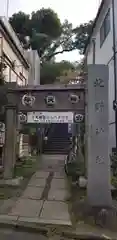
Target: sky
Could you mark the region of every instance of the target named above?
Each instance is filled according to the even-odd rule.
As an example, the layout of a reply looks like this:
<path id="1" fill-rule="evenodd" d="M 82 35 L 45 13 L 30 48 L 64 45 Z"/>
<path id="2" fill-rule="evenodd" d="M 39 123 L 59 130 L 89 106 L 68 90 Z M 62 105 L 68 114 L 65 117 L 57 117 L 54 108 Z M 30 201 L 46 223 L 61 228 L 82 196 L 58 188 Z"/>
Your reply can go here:
<path id="1" fill-rule="evenodd" d="M 7 5 L 8 7 L 8 16 L 10 16 L 14 13 L 19 12 L 17 11 L 22 11 L 26 13 L 30 13 L 39 9 L 43 7 L 46 8 L 50 7 L 51 8 L 57 13 L 62 23 L 66 18 L 67 20 L 73 24 L 74 27 L 79 25 L 82 23 L 87 22 L 90 20 L 95 18 L 101 0 L 74 0 L 70 1 L 66 0 L 0 0 L 0 15 L 3 16 L 7 16 Z M 73 61 L 77 61 L 81 58 L 80 57 L 77 51 L 72 51 L 74 52 L 61 54 L 57 56 L 57 61 L 66 60 Z M 8 5 L 6 4 L 9 3 Z"/>

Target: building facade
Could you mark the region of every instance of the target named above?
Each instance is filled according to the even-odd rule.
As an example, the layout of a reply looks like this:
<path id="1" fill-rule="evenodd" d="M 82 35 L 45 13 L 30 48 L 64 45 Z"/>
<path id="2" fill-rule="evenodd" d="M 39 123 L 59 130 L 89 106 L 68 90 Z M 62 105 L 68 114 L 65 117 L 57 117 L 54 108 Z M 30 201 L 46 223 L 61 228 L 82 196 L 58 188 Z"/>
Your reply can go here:
<path id="1" fill-rule="evenodd" d="M 2 73 L 1 76 L 3 76 L 5 82 L 15 82 L 19 85 L 22 86 L 30 84 L 31 85 L 36 85 L 40 84 L 40 60 L 37 51 L 34 51 L 30 49 L 29 51 L 24 50 L 16 34 L 12 28 L 8 21 L 5 17 L 0 17 L 0 65 Z M 20 157 L 24 156 L 29 154 L 28 140 L 28 136 L 24 134 L 19 135 L 19 131 L 18 133 L 17 140 L 18 149 L 18 153 Z M 4 131 L 0 131 L 0 149 L 3 149 L 4 144 L 5 140 L 4 136 L 5 130 Z M 0 156 L 0 161 L 2 157 L 2 155 L 3 151 L 1 151 Z"/>
<path id="2" fill-rule="evenodd" d="M 87 64 L 103 64 L 108 65 L 109 69 L 109 93 L 108 91 L 109 97 L 109 128 L 109 149 L 110 153 L 112 152 L 112 148 L 115 148 L 116 144 L 116 140 L 115 121 L 115 112 L 113 109 L 113 102 L 115 98 L 115 74 L 117 74 L 117 67 L 115 64 L 114 53 L 115 51 L 115 57 L 117 57 L 116 55 L 117 49 L 117 1 L 115 0 L 102 0 L 96 17 L 93 26 L 91 35 L 90 35 L 84 51 L 87 60 Z M 114 10 L 114 15 L 113 12 L 113 8 Z M 113 24 L 115 21 L 115 25 Z M 115 41 L 115 46 L 114 44 Z"/>
<path id="3" fill-rule="evenodd" d="M 5 67 L 3 71 L 4 76 L 4 80 L 7 82 L 17 82 L 18 85 L 27 85 L 28 83 L 29 71 L 30 65 L 25 56 L 24 51 L 22 47 L 20 42 L 11 26 L 5 17 L 0 17 L 0 61 Z"/>

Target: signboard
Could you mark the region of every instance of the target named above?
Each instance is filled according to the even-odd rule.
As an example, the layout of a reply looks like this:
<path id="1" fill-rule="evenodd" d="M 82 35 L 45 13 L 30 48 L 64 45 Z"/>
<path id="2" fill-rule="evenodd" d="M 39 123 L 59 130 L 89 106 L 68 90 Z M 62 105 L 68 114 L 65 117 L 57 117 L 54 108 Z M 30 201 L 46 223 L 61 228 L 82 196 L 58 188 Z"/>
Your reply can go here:
<path id="1" fill-rule="evenodd" d="M 27 123 L 73 123 L 73 113 L 71 112 L 28 112 L 27 115 Z"/>

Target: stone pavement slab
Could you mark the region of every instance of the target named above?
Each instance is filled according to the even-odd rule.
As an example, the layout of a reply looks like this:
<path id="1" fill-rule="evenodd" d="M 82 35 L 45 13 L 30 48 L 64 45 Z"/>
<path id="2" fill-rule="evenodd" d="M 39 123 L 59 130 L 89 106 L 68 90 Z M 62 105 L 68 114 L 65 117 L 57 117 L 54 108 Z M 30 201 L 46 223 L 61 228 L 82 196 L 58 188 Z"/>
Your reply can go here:
<path id="1" fill-rule="evenodd" d="M 44 187 L 46 183 L 46 179 L 44 178 L 32 178 L 28 185 L 28 186 L 37 187 Z"/>
<path id="2" fill-rule="evenodd" d="M 44 160 L 54 160 L 55 163 L 55 159 L 57 162 L 57 160 L 61 160 L 62 161 L 65 159 L 66 155 L 62 155 L 58 154 L 57 156 L 57 154 L 53 155 L 55 154 L 50 155 L 52 154 L 46 155 L 43 154 L 42 158 L 42 162 Z"/>
<path id="3" fill-rule="evenodd" d="M 9 213 L 9 215 L 19 216 L 26 217 L 38 217 L 42 208 L 43 202 L 42 200 L 33 200 L 25 199 L 21 199 L 17 201 L 15 206 L 13 207 Z"/>
<path id="4" fill-rule="evenodd" d="M 64 179 L 65 177 L 65 175 L 63 171 L 59 172 L 54 172 L 54 178 L 60 179 Z"/>
<path id="5" fill-rule="evenodd" d="M 43 155 L 42 157 L 42 161 L 41 166 L 42 164 L 41 168 L 42 166 L 45 172 L 45 169 L 48 169 L 48 171 L 52 169 L 54 170 L 54 169 L 56 170 L 57 168 L 57 171 L 63 169 L 64 167 L 64 162 L 65 156 L 63 155 L 56 155 L 52 154 L 54 155 Z"/>
<path id="6" fill-rule="evenodd" d="M 65 201 L 67 197 L 67 191 L 64 189 L 50 189 L 48 197 L 48 200 L 63 201 Z"/>
<path id="7" fill-rule="evenodd" d="M 40 216 L 40 218 L 44 219 L 53 220 L 58 219 L 56 220 L 61 220 L 70 221 L 70 216 L 68 210 L 68 206 L 67 204 L 63 202 L 51 201 L 45 201 L 45 202 L 42 209 Z"/>
<path id="8" fill-rule="evenodd" d="M 32 187 L 28 186 L 26 190 L 24 192 L 22 196 L 22 198 L 26 198 L 30 199 L 39 200 L 41 198 L 42 194 L 44 188 L 36 187 Z"/>
<path id="9" fill-rule="evenodd" d="M 61 179 L 53 178 L 51 185 L 51 188 L 56 189 L 54 188 L 59 189 L 66 189 L 67 185 L 66 187 L 66 183 L 64 179 Z"/>
<path id="10" fill-rule="evenodd" d="M 0 214 L 3 214 L 1 215 L 6 214 L 10 211 L 10 210 L 15 204 L 17 199 L 14 197 L 15 198 L 11 198 L 3 200 L 3 202 L 0 207 Z"/>
<path id="11" fill-rule="evenodd" d="M 18 218 L 18 216 L 11 216 L 4 214 L 0 214 L 0 226 L 3 225 L 8 226 L 9 224 L 11 229 L 11 226 L 16 226 Z M 1 236 L 0 234 L 0 238 L 1 240 Z"/>
<path id="12" fill-rule="evenodd" d="M 45 171 L 40 171 L 42 170 L 38 171 L 34 174 L 32 178 L 47 178 L 49 174 L 49 172 Z"/>

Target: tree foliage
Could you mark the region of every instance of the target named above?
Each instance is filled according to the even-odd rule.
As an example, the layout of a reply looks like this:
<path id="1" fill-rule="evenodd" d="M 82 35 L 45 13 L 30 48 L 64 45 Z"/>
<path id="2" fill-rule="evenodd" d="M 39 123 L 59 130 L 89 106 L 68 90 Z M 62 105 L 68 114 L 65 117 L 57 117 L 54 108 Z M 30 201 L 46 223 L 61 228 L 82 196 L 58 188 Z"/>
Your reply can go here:
<path id="1" fill-rule="evenodd" d="M 57 82 L 57 80 L 60 76 L 65 70 L 74 69 L 74 64 L 71 63 L 67 61 L 55 62 L 51 62 L 52 61 L 48 62 L 45 62 L 41 67 L 41 83 L 45 84 L 49 83 L 50 84 L 54 82 Z"/>
<path id="2" fill-rule="evenodd" d="M 26 43 L 25 38 L 26 36 L 30 36 L 31 35 L 30 22 L 30 15 L 28 15 L 20 11 L 20 12 L 13 14 L 11 18 L 9 20 L 10 23 L 17 34 L 21 42 L 24 44 Z"/>
<path id="3" fill-rule="evenodd" d="M 31 17 L 31 28 L 35 30 L 36 30 L 37 33 L 41 33 L 45 34 L 53 39 L 55 39 L 61 35 L 61 29 L 62 31 L 61 24 L 60 19 L 59 19 L 57 14 L 51 9 L 47 9 L 41 8 L 43 9 L 36 11 L 38 12 L 32 12 Z"/>
<path id="4" fill-rule="evenodd" d="M 13 15 L 9 20 L 12 26 L 16 32 L 20 39 L 25 49 L 26 48 L 32 47 L 32 49 L 36 49 L 37 50 L 42 61 L 42 62 L 49 61 L 56 55 L 60 53 L 72 51 L 77 49 L 82 55 L 84 48 L 92 27 L 93 21 L 86 23 L 80 25 L 74 29 L 71 22 L 70 24 L 66 19 L 62 25 L 57 14 L 51 9 L 50 8 L 46 9 L 42 8 L 36 12 L 32 12 L 31 16 L 28 15 L 22 12 L 18 12 L 18 13 Z M 29 36 L 30 40 L 27 44 L 26 37 Z"/>
<path id="5" fill-rule="evenodd" d="M 89 21 L 88 23 L 80 24 L 80 26 L 76 27 L 73 31 L 75 35 L 74 46 L 75 48 L 79 50 L 82 55 L 87 41 L 92 29 L 93 21 Z"/>
<path id="6" fill-rule="evenodd" d="M 49 8 L 45 9 L 43 8 L 35 12 L 32 12 L 31 15 L 26 14 L 22 12 L 15 13 L 9 20 L 13 28 L 21 41 L 24 48 L 27 49 L 31 48 L 38 51 L 41 62 L 41 83 L 45 84 L 54 82 L 62 76 L 63 78 L 66 71 L 70 76 L 74 70 L 75 65 L 69 62 L 65 61 L 58 63 L 54 61 L 56 55 L 61 53 L 68 52 L 75 50 L 78 50 L 80 54 L 82 54 L 89 35 L 92 27 L 93 21 L 87 23 L 81 24 L 77 27 L 73 29 L 73 25 L 66 20 L 62 24 L 57 14 L 53 10 Z M 78 72 L 84 77 L 84 61 L 79 64 L 78 62 L 77 68 Z M 67 80 L 67 75 L 66 78 Z"/>

